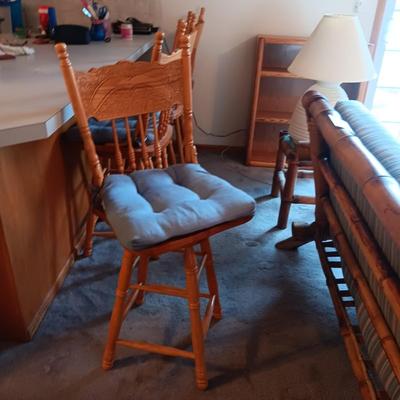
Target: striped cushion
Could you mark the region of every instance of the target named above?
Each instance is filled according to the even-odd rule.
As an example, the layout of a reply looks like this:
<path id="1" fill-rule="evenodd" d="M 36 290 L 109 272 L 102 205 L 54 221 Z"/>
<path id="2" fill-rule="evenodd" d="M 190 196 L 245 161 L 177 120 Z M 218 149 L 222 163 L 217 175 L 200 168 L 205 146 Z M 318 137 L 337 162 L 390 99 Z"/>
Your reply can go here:
<path id="1" fill-rule="evenodd" d="M 400 183 L 400 145 L 384 127 L 369 114 L 367 109 L 360 103 L 355 101 L 346 101 L 344 102 L 339 102 L 336 107 L 346 121 L 354 128 L 354 132 L 361 140 L 364 145 L 373 155 L 387 170 L 387 176 L 391 175 Z M 360 211 L 375 238 L 390 264 L 399 277 L 400 275 L 400 249 L 386 231 L 384 225 L 384 221 L 380 221 L 368 201 L 364 196 L 362 192 L 362 188 L 354 181 L 351 171 L 343 167 L 333 153 L 331 160 L 332 165 Z M 397 191 L 400 193 L 400 184 Z"/>
<path id="2" fill-rule="evenodd" d="M 359 247 L 353 235 L 349 234 L 350 228 L 344 216 L 342 207 L 340 207 L 336 198 L 331 192 L 330 197 L 331 201 L 343 229 L 349 241 L 355 256 L 359 262 L 364 274 L 375 297 L 390 328 L 397 342 L 400 347 L 400 322 L 394 314 L 393 309 L 386 297 L 379 283 L 371 271 L 370 265 Z"/>
<path id="3" fill-rule="evenodd" d="M 353 178 L 351 171 L 343 167 L 337 159 L 334 154 L 331 155 L 331 162 L 332 166 L 338 175 L 359 210 L 364 218 L 374 237 L 385 255 L 391 266 L 398 276 L 400 276 L 400 249 L 390 236 L 385 229 L 384 223 L 378 219 L 371 205 L 362 192 L 362 187 L 359 186 Z"/>
<path id="4" fill-rule="evenodd" d="M 368 178 L 379 176 L 379 182 L 385 182 L 385 191 L 382 196 L 394 194 L 394 205 L 391 216 L 390 224 L 396 224 L 398 216 L 395 212 L 399 206 L 396 198 L 400 198 L 400 159 L 399 155 L 400 145 L 369 113 L 361 104 L 353 101 L 339 102 L 336 108 L 344 120 L 348 122 L 353 131 L 339 132 L 337 143 L 346 135 L 356 135 L 358 139 L 344 139 L 341 145 L 332 147 L 330 162 L 363 218 L 393 271 L 399 278 L 400 274 L 400 247 L 398 238 L 389 234 L 387 217 L 376 213 L 374 209 L 375 202 L 363 193 L 367 193 L 373 197 L 371 184 L 366 191 L 366 186 L 371 182 Z M 400 385 L 392 370 L 367 312 L 361 300 L 356 286 L 344 267 L 345 279 L 355 300 L 357 309 L 357 317 L 365 342 L 367 352 L 374 365 L 380 380 L 391 399 L 400 399 Z M 343 210 L 332 191 L 330 196 L 333 206 L 366 279 L 397 342 L 400 346 L 400 321 L 396 318 L 393 307 L 387 299 L 379 283 L 371 271 L 371 266 L 359 246 L 359 242 L 352 236 L 350 222 L 346 221 Z M 362 170 L 353 171 L 352 165 L 358 161 L 348 158 L 340 150 L 345 148 L 343 142 L 351 146 L 353 154 L 359 155 L 363 165 Z"/>
<path id="5" fill-rule="evenodd" d="M 350 195 L 372 233 L 378 245 L 382 250 L 390 266 L 395 273 L 400 277 L 400 247 L 395 243 L 396 238 L 392 238 L 387 232 L 385 228 L 385 221 L 378 218 L 374 211 L 373 206 L 363 193 L 363 189 L 356 181 L 350 168 L 345 168 L 339 160 L 339 157 L 332 152 L 330 161 L 333 168 L 336 172 Z M 400 345 L 400 322 L 394 314 L 393 308 L 389 303 L 372 271 L 368 262 L 351 233 L 350 227 L 345 220 L 342 209 L 338 204 L 334 195 L 331 192 L 331 200 L 337 214 L 346 233 L 354 253 L 358 260 L 371 289 L 395 337 L 398 344 Z M 370 149 L 375 157 L 375 153 L 381 157 L 383 157 L 387 149 L 387 144 L 391 139 L 391 135 L 382 128 L 376 127 L 377 122 L 375 121 L 374 129 L 369 127 L 370 120 L 366 117 L 365 121 L 358 120 L 355 114 L 357 110 L 363 111 L 363 106 L 354 101 L 339 103 L 339 110 L 357 129 L 356 134 L 360 134 L 364 140 L 369 143 Z M 393 157 L 389 157 L 392 163 L 385 165 L 396 174 L 396 166 L 393 161 Z M 389 172 L 384 169 L 381 171 L 390 177 Z M 395 191 L 400 193 L 400 184 Z M 392 180 L 395 186 L 396 181 Z M 365 142 L 361 143 L 365 146 Z"/>
<path id="6" fill-rule="evenodd" d="M 386 128 L 379 122 L 376 119 L 362 103 L 354 101 L 346 101 L 338 102 L 335 109 L 340 113 L 343 119 L 347 121 L 352 129 L 364 144 L 394 178 L 400 182 L 400 142 L 387 132 Z"/>
<path id="7" fill-rule="evenodd" d="M 354 298 L 356 306 L 356 313 L 360 328 L 364 341 L 367 353 L 374 366 L 375 371 L 381 383 L 390 399 L 396 400 L 400 400 L 400 383 L 393 372 L 392 368 L 383 348 L 366 309 L 360 298 L 359 293 L 350 274 L 348 272 L 345 266 L 343 270 L 344 277 L 351 292 Z"/>

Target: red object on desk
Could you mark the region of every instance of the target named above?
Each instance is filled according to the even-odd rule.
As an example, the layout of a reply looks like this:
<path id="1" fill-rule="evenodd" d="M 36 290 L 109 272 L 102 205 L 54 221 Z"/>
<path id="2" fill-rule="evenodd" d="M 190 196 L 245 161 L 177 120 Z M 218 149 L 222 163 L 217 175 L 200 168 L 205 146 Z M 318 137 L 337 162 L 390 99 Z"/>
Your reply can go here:
<path id="1" fill-rule="evenodd" d="M 46 33 L 48 29 L 49 23 L 49 16 L 48 11 L 49 7 L 47 6 L 39 6 L 38 11 L 39 17 L 39 21 L 41 32 L 42 33 Z"/>
<path id="2" fill-rule="evenodd" d="M 12 55 L 4 54 L 5 55 L 0 55 L 0 61 L 3 60 L 8 60 L 15 59 L 16 57 Z"/>

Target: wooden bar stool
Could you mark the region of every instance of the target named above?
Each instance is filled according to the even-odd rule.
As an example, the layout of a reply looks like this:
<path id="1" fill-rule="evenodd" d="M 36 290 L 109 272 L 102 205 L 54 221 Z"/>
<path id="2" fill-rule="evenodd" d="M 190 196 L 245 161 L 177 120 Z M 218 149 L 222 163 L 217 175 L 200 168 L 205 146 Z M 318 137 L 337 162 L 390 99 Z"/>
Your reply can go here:
<path id="1" fill-rule="evenodd" d="M 277 225 L 278 229 L 286 229 L 290 210 L 292 204 L 315 204 L 315 197 L 309 196 L 297 195 L 294 193 L 297 179 L 299 177 L 304 177 L 307 175 L 312 175 L 312 165 L 309 142 L 295 142 L 287 131 L 280 132 L 279 145 L 272 183 L 271 196 L 276 197 L 281 196 L 281 201 Z"/>
<path id="2" fill-rule="evenodd" d="M 122 120 L 116 121 L 113 126 L 109 120 L 107 123 L 96 121 L 96 125 L 89 124 L 93 140 L 96 146 L 96 151 L 102 165 L 109 173 L 128 173 L 133 171 L 136 164 L 138 169 L 145 169 L 147 164 L 152 165 L 156 150 L 161 153 L 162 164 L 165 168 L 170 164 L 176 164 L 178 157 L 181 162 L 184 162 L 181 128 L 181 122 L 179 123 L 178 148 L 178 154 L 175 153 L 172 130 L 159 129 L 157 144 L 155 140 L 153 120 L 144 115 L 142 119 L 146 134 L 142 136 L 136 118 L 128 118 L 128 125 Z M 96 225 L 99 220 L 104 220 L 104 213 L 97 206 L 89 211 L 86 228 L 86 234 L 83 252 L 83 256 L 87 257 L 91 255 L 93 248 L 93 237 L 115 237 L 114 233 L 109 231 L 95 230 Z M 162 52 L 166 34 L 158 32 L 155 37 L 151 58 L 152 63 L 166 64 L 182 57 L 179 49 L 170 55 Z M 176 121 L 175 113 L 176 109 L 169 112 L 157 113 L 154 123 L 163 128 L 172 121 Z M 181 33 L 178 39 L 183 40 L 187 23 L 182 19 L 181 24 Z M 97 138 L 105 136 L 106 127 L 109 131 L 107 143 L 100 143 Z M 79 127 L 76 125 L 74 134 L 78 134 L 80 139 Z M 130 134 L 126 135 L 128 127 Z M 181 111 L 180 116 L 182 115 L 182 107 L 179 107 Z M 93 198 L 89 199 L 93 204 Z M 147 141 L 148 137 L 153 138 Z M 139 141 L 140 146 L 136 145 Z"/>
<path id="3" fill-rule="evenodd" d="M 194 361 L 197 387 L 204 390 L 208 384 L 206 371 L 204 341 L 212 319 L 220 319 L 222 314 L 209 239 L 216 234 L 249 221 L 253 216 L 255 208 L 254 199 L 222 179 L 210 174 L 197 163 L 196 152 L 193 140 L 191 63 L 189 38 L 185 35 L 182 39 L 179 57 L 175 54 L 170 62 L 156 63 L 122 61 L 116 64 L 92 69 L 87 72 L 76 72 L 72 68 L 65 44 L 57 44 L 56 49 L 67 89 L 79 126 L 85 151 L 93 177 L 93 209 L 111 226 L 116 237 L 123 247 L 124 251 L 102 365 L 105 371 L 113 367 L 117 345 L 172 356 L 180 356 Z M 165 345 L 132 340 L 121 337 L 121 326 L 133 305 L 141 305 L 146 292 L 178 297 L 187 301 L 191 325 L 192 349 L 188 350 Z M 124 121 L 129 138 L 129 117 L 136 117 L 142 144 L 142 158 L 140 162 L 136 159 L 132 142 L 128 141 L 126 157 L 131 173 L 105 174 L 101 165 L 87 120 L 92 117 L 100 121 L 111 121 L 114 133 L 116 156 L 119 160 L 124 159 L 115 129 L 116 120 Z M 186 283 L 184 288 L 148 283 L 147 276 L 150 258 L 158 258 L 168 252 L 183 252 Z M 177 105 L 182 106 L 182 132 L 184 163 L 169 165 L 162 153 L 160 139 L 173 129 L 162 115 L 168 115 Z M 144 139 L 147 119 L 153 120 L 154 151 L 150 154 Z M 205 270 L 209 291 L 201 292 L 199 288 L 200 273 Z M 204 318 L 200 316 L 200 302 L 204 298 L 207 302 Z M 136 284 L 131 282 L 132 271 L 137 268 Z M 161 110 L 161 115 L 157 124 L 156 116 Z"/>

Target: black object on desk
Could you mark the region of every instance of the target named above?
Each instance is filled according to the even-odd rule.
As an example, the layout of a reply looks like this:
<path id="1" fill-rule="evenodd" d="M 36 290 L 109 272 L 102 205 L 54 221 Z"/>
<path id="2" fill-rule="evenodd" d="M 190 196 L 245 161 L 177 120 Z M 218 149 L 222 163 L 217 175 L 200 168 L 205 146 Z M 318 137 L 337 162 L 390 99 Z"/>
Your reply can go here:
<path id="1" fill-rule="evenodd" d="M 88 28 L 84 26 L 76 25 L 59 25 L 54 28 L 53 40 L 57 43 L 61 42 L 65 43 L 69 45 L 78 45 L 89 44 L 91 39 L 90 36 L 90 32 Z"/>
<path id="2" fill-rule="evenodd" d="M 152 23 L 146 23 L 142 22 L 135 18 L 131 17 L 129 18 L 128 18 L 124 21 L 119 20 L 115 22 L 112 24 L 113 30 L 114 33 L 119 34 L 121 33 L 121 25 L 125 23 L 131 24 L 133 28 L 133 34 L 150 34 L 154 33 L 158 31 L 158 27 L 154 27 Z"/>

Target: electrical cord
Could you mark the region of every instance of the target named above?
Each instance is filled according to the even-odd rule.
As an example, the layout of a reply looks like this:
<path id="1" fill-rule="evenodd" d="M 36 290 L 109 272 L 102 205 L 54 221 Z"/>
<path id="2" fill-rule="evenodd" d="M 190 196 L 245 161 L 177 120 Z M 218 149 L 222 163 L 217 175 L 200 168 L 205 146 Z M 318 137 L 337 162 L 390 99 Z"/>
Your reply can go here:
<path id="1" fill-rule="evenodd" d="M 225 133 L 219 134 L 208 132 L 202 128 L 199 124 L 195 114 L 193 112 L 193 117 L 195 125 L 200 132 L 207 136 L 218 137 L 223 138 L 235 135 L 247 131 L 246 129 L 240 129 Z M 163 45 L 167 53 L 167 54 L 171 54 L 171 52 L 168 44 L 167 41 L 164 41 Z"/>
<path id="2" fill-rule="evenodd" d="M 218 134 L 210 132 L 205 131 L 199 124 L 196 117 L 195 113 L 193 113 L 193 117 L 195 124 L 195 125 L 200 132 L 207 136 L 209 136 L 223 138 L 231 136 L 244 132 L 246 132 L 246 129 L 241 129 L 235 130 L 231 132 L 224 133 Z"/>
<path id="3" fill-rule="evenodd" d="M 193 118 L 196 128 L 202 133 L 207 136 L 217 137 L 222 138 L 229 137 L 247 131 L 247 129 L 238 129 L 227 133 L 217 134 L 210 132 L 205 131 L 199 124 L 195 113 L 193 113 Z M 226 152 L 232 147 L 228 145 L 220 154 L 222 161 L 227 164 L 228 169 L 239 174 L 239 175 L 252 181 L 266 185 L 271 184 L 268 182 L 262 181 L 254 178 L 243 173 L 237 168 L 231 166 L 229 161 L 224 157 Z M 167 42 L 164 40 L 164 46 L 168 54 L 171 54 L 171 52 Z"/>

